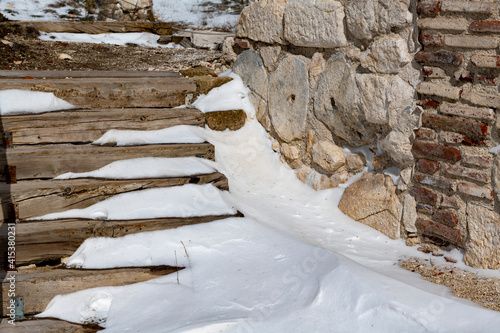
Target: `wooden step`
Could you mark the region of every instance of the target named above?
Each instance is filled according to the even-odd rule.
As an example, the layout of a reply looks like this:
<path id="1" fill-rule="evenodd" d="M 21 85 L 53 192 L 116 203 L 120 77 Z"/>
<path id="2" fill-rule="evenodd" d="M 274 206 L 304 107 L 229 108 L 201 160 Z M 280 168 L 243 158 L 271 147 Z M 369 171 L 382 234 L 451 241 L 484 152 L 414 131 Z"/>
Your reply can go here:
<path id="1" fill-rule="evenodd" d="M 24 311 L 25 315 L 35 314 L 43 312 L 48 304 L 56 295 L 72 293 L 81 290 L 98 287 L 117 286 L 121 286 L 146 281 L 173 273 L 180 269 L 168 266 L 157 266 L 155 267 L 125 268 L 104 269 L 100 270 L 78 269 L 70 269 L 59 267 L 48 267 L 20 270 L 16 275 L 16 296 L 24 297 Z M 2 309 L 6 309 L 9 301 L 8 292 L 9 281 L 5 278 L 2 284 Z"/>
<path id="2" fill-rule="evenodd" d="M 112 220 L 68 219 L 20 223 L 16 225 L 16 266 L 21 266 L 65 258 L 71 256 L 86 239 L 92 237 L 121 237 L 130 234 L 178 228 L 184 226 L 210 222 L 230 217 L 235 217 L 240 215 L 232 216 L 206 216 L 187 218 L 162 218 L 138 220 L 124 220 L 118 221 Z"/>
<path id="3" fill-rule="evenodd" d="M 177 107 L 185 104 L 187 94 L 195 95 L 196 87 L 195 82 L 178 74 L 165 76 L 150 75 L 151 72 L 139 72 L 143 74 L 138 77 L 136 72 L 128 76 L 126 72 L 122 72 L 121 76 L 111 75 L 106 76 L 105 72 L 96 72 L 90 71 L 86 72 L 82 71 L 78 76 L 71 79 L 57 78 L 37 79 L 31 76 L 21 79 L 0 77 L 0 84 L 2 90 L 15 89 L 49 92 L 77 107 L 88 108 L 153 107 Z"/>
<path id="4" fill-rule="evenodd" d="M 75 173 L 92 171 L 102 167 L 114 161 L 144 157 L 186 157 L 193 156 L 214 160 L 214 146 L 208 143 L 198 144 L 173 144 L 113 147 L 86 145 L 73 145 L 69 144 L 49 145 L 23 146 L 5 149 L 0 149 L 0 156 L 6 156 L 10 168 L 15 167 L 15 177 L 11 177 L 18 181 L 36 179 L 51 179 L 64 173 L 71 172 Z M 0 163 L 1 179 L 5 181 L 5 158 L 1 158 Z"/>
<path id="5" fill-rule="evenodd" d="M 3 333 L 94 333 L 103 329 L 94 325 L 83 325 L 75 324 L 60 320 L 52 319 L 41 319 L 33 317 L 28 317 L 26 321 L 16 321 L 14 326 L 8 323 L 8 318 L 4 318 L 0 323 L 0 331 Z"/>
<path id="6" fill-rule="evenodd" d="M 7 116 L 3 116 L 1 120 L 3 131 L 9 133 L 9 144 L 20 145 L 56 143 L 90 143 L 100 138 L 103 134 L 112 129 L 123 130 L 158 130 L 179 125 L 190 125 L 203 126 L 205 120 L 204 115 L 201 111 L 191 108 L 180 108 L 176 109 L 164 108 L 158 109 L 144 108 L 115 109 L 84 109 L 38 114 Z"/>
<path id="7" fill-rule="evenodd" d="M 177 186 L 191 183 L 200 184 L 212 183 L 218 188 L 228 190 L 227 178 L 222 174 L 217 172 L 209 174 L 194 175 L 190 177 L 178 177 L 151 179 L 131 179 L 119 180 L 97 179 L 79 179 L 44 181 L 24 181 L 14 184 L 0 184 L 1 203 L 15 203 L 17 207 L 17 219 L 24 220 L 52 213 L 64 211 L 71 209 L 83 209 L 115 195 L 146 189 Z M 4 215 L 3 219 L 8 218 Z"/>

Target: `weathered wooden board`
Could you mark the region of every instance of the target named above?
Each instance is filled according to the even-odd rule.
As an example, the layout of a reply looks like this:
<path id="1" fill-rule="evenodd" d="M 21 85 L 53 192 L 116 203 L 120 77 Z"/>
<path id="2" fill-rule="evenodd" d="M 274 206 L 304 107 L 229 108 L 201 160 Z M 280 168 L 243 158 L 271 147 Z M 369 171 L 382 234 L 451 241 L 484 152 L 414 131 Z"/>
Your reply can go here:
<path id="1" fill-rule="evenodd" d="M 25 321 L 16 321 L 14 326 L 8 323 L 7 319 L 3 319 L 0 324 L 0 331 L 3 333 L 94 333 L 99 331 L 100 329 L 93 326 L 85 326 L 54 319 L 41 319 L 32 317 Z"/>
<path id="2" fill-rule="evenodd" d="M 172 34 L 172 28 L 173 24 L 168 22 L 137 22 L 133 21 L 121 22 L 95 21 L 26 21 L 24 22 L 16 21 L 14 22 L 2 22 L 1 25 L 10 25 L 14 24 L 29 27 L 33 27 L 41 31 L 48 32 L 83 33 L 93 34 L 110 33 L 141 32 L 150 32 L 160 34 Z"/>
<path id="3" fill-rule="evenodd" d="M 86 172 L 98 169 L 114 161 L 144 157 L 185 157 L 192 156 L 201 157 L 214 160 L 214 146 L 208 143 L 198 144 L 174 144 L 116 147 L 85 145 L 72 145 L 66 144 L 52 145 L 23 146 L 6 149 L 8 164 L 16 167 L 16 180 L 43 179 L 51 179 L 67 172 Z M 5 160 L 0 160 L 0 171 L 2 175 L 5 168 Z M 0 152 L 0 156 L 5 153 Z"/>
<path id="4" fill-rule="evenodd" d="M 21 270 L 17 273 L 16 280 L 16 296 L 24 297 L 24 314 L 34 314 L 42 312 L 46 307 L 52 298 L 59 294 L 66 294 L 90 288 L 110 286 L 122 286 L 135 283 L 142 282 L 176 272 L 178 268 L 166 266 L 160 266 L 156 267 L 134 268 L 120 268 L 101 270 L 73 269 L 57 268 L 41 268 Z M 4 309 L 9 299 L 7 296 L 8 288 L 3 288 L 2 304 Z M 6 280 L 3 284 L 9 284 Z"/>
<path id="5" fill-rule="evenodd" d="M 227 190 L 227 179 L 223 174 L 219 173 L 197 175 L 190 177 L 181 177 L 150 179 L 122 180 L 88 179 L 57 180 L 51 181 L 25 181 L 9 185 L 0 183 L 1 202 L 13 202 L 18 205 L 19 219 L 22 220 L 57 212 L 65 211 L 71 209 L 80 209 L 85 208 L 118 194 L 153 188 L 178 186 L 190 183 L 205 184 L 214 182 L 215 186 Z"/>
<path id="6" fill-rule="evenodd" d="M 172 77 L 177 78 L 179 77 L 179 73 L 171 71 L 91 71 L 93 70 L 85 71 L 57 70 L 0 70 L 0 79 L 4 79 L 8 78 L 13 79 L 26 79 L 26 77 L 36 79 L 56 79 L 79 78 L 133 78 L 156 77 L 161 77 L 165 78 Z"/>
<path id="7" fill-rule="evenodd" d="M 200 110 L 189 108 L 170 109 L 134 108 L 125 109 L 85 109 L 37 114 L 9 116 L 3 116 L 1 121 L 4 132 L 10 132 L 12 144 L 17 145 L 58 143 L 90 143 L 100 138 L 103 134 L 112 129 L 123 130 L 157 130 L 178 125 L 193 125 L 202 126 L 204 122 L 204 115 Z"/>
<path id="8" fill-rule="evenodd" d="M 144 107 L 175 107 L 185 105 L 185 94 L 195 94 L 196 86 L 193 80 L 179 76 L 177 77 L 148 77 L 126 78 L 74 78 L 70 80 L 64 79 L 0 79 L 0 85 L 3 90 L 10 89 L 18 89 L 35 91 L 50 92 L 56 96 L 78 107 L 95 108 Z"/>
<path id="9" fill-rule="evenodd" d="M 127 220 L 123 221 L 70 219 L 38 222 L 25 222 L 21 223 L 16 226 L 16 264 L 19 266 L 51 260 L 55 260 L 71 256 L 86 239 L 92 237 L 121 237 L 129 234 L 177 228 L 183 226 L 209 222 L 230 217 L 232 216 L 201 216 L 203 217 L 183 218 L 164 218 L 140 220 Z"/>

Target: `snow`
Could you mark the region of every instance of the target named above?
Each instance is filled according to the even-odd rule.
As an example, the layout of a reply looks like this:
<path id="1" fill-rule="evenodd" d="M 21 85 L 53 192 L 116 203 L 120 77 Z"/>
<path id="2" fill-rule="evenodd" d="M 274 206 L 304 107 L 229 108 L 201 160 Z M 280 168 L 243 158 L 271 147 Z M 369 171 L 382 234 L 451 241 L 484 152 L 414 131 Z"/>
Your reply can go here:
<path id="1" fill-rule="evenodd" d="M 244 213 L 245 218 L 232 218 L 170 230 L 134 234 L 119 238 L 93 238 L 86 240 L 67 262 L 69 266 L 88 268 L 132 267 L 158 265 L 178 265 L 187 267 L 180 272 L 145 282 L 121 287 L 95 288 L 55 297 L 39 317 L 52 317 L 77 322 L 95 322 L 107 328 L 103 332 L 395 332 L 496 332 L 500 323 L 500 314 L 465 300 L 454 297 L 446 287 L 425 281 L 419 275 L 403 270 L 396 261 L 409 255 L 430 259 L 436 265 L 446 265 L 444 258 L 418 252 L 415 247 L 406 247 L 403 240 L 391 240 L 375 230 L 352 220 L 336 208 L 345 188 L 340 188 L 315 192 L 297 179 L 292 169 L 280 162 L 279 155 L 272 150 L 270 137 L 254 117 L 255 111 L 249 102 L 248 91 L 234 74 L 228 72 L 235 80 L 199 99 L 196 106 L 206 113 L 220 108 L 245 110 L 249 119 L 244 127 L 237 131 L 218 132 L 202 128 L 204 138 L 215 146 L 216 168 L 228 177 L 230 192 L 219 191 L 210 185 L 189 185 L 165 189 L 153 189 L 117 195 L 88 208 L 47 215 L 43 218 L 86 217 L 108 219 L 152 218 L 162 216 L 191 216 L 202 213 L 206 215 Z M 459 261 L 455 266 L 487 276 L 500 277 L 500 272 L 466 268 L 461 251 L 454 250 L 446 255 Z M 116 174 L 130 173 L 117 167 Z"/>
<path id="2" fill-rule="evenodd" d="M 497 146 L 489 150 L 490 153 L 494 154 L 498 154 L 498 153 L 500 150 L 500 145 Z"/>
<path id="3" fill-rule="evenodd" d="M 65 16 L 74 7 L 67 5 L 57 8 L 49 7 L 49 5 L 57 3 L 57 0 L 0 0 L 0 12 L 6 17 L 11 20 L 31 21 L 32 20 L 58 20 L 61 15 Z M 47 12 L 48 9 L 56 11 L 55 13 Z"/>
<path id="4" fill-rule="evenodd" d="M 119 146 L 142 145 L 146 144 L 187 143 L 201 143 L 206 141 L 202 129 L 194 126 L 180 125 L 158 130 L 147 131 L 125 130 L 109 130 L 100 138 L 92 143 L 98 145 L 107 145 L 111 144 Z"/>
<path id="5" fill-rule="evenodd" d="M 216 172 L 214 162 L 202 158 L 192 157 L 168 158 L 159 158 L 149 157 L 147 158 L 142 158 L 123 160 L 113 162 L 99 169 L 90 172 L 74 173 L 71 172 L 63 174 L 55 178 L 57 180 L 65 179 L 86 178 L 128 179 L 153 178 L 183 177 Z"/>
<path id="6" fill-rule="evenodd" d="M 156 188 L 119 194 L 102 201 L 84 209 L 74 209 L 62 212 L 48 214 L 40 217 L 33 218 L 30 220 L 45 220 L 75 218 L 85 218 L 106 220 L 152 219 L 166 217 L 186 217 L 220 215 L 231 215 L 236 213 L 235 208 L 226 202 L 217 188 L 210 184 L 201 185 L 187 184 L 182 186 L 163 188 Z"/>
<path id="7" fill-rule="evenodd" d="M 111 33 L 95 34 L 73 33 L 49 33 L 41 32 L 39 39 L 46 41 L 75 42 L 101 44 L 105 44 L 122 45 L 133 44 L 148 47 L 177 48 L 185 48 L 180 45 L 174 43 L 162 44 L 158 44 L 157 42 L 160 36 L 152 33 Z"/>
<path id="8" fill-rule="evenodd" d="M 0 115 L 7 115 L 21 114 L 34 113 L 39 113 L 69 109 L 75 108 L 73 105 L 59 98 L 55 97 L 53 93 L 20 90 L 14 89 L 0 90 Z"/>

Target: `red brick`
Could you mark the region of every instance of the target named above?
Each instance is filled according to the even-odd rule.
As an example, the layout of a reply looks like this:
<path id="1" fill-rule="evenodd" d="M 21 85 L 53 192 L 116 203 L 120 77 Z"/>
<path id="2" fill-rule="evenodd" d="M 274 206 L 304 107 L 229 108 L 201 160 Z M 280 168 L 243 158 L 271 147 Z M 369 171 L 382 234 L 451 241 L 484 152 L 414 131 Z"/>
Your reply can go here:
<path id="1" fill-rule="evenodd" d="M 490 183 L 490 177 L 486 174 L 478 171 L 474 169 L 468 168 L 462 166 L 456 165 L 444 164 L 443 170 L 447 175 L 465 178 L 470 180 L 479 182 L 484 183 Z"/>
<path id="2" fill-rule="evenodd" d="M 455 52 L 442 51 L 432 52 L 424 51 L 416 53 L 414 58 L 417 62 L 430 63 L 437 63 L 457 65 L 458 66 L 462 64 L 463 60 L 463 54 Z"/>
<path id="3" fill-rule="evenodd" d="M 420 229 L 424 233 L 434 235 L 453 243 L 458 243 L 462 241 L 461 237 L 460 230 L 447 226 L 438 222 L 431 221 L 418 218 L 415 223 L 416 227 Z"/>
<path id="4" fill-rule="evenodd" d="M 470 25 L 470 30 L 474 32 L 485 32 L 500 33 L 500 20 L 475 20 L 477 21 L 473 21 Z"/>
<path id="5" fill-rule="evenodd" d="M 473 82 L 474 79 L 471 72 L 462 69 L 453 74 L 457 80 L 465 82 Z"/>
<path id="6" fill-rule="evenodd" d="M 422 203 L 428 204 L 432 206 L 436 206 L 438 199 L 438 195 L 432 191 L 424 188 L 418 187 L 412 187 L 410 190 L 410 194 L 413 195 L 416 201 Z"/>
<path id="7" fill-rule="evenodd" d="M 460 208 L 460 204 L 458 200 L 455 198 L 444 195 L 442 196 L 442 200 L 440 206 L 440 207 L 445 208 L 449 208 L 458 209 Z"/>
<path id="8" fill-rule="evenodd" d="M 433 140 L 437 138 L 437 135 L 435 131 L 431 129 L 425 128 L 421 128 L 416 131 L 416 137 L 422 139 L 429 140 Z"/>
<path id="9" fill-rule="evenodd" d="M 416 208 L 417 212 L 429 215 L 433 215 L 435 211 L 435 208 L 430 205 L 427 204 L 417 203 Z"/>
<path id="10" fill-rule="evenodd" d="M 493 7 L 493 3 L 489 2 L 479 1 L 442 1 L 441 6 L 441 10 L 445 12 L 454 12 L 473 13 L 484 14 L 491 13 Z"/>
<path id="11" fill-rule="evenodd" d="M 440 106 L 439 111 L 444 114 L 464 117 L 471 118 L 484 121 L 493 121 L 495 118 L 495 113 L 493 109 L 487 108 L 481 108 L 473 107 L 463 104 L 455 104 L 444 102 Z"/>
<path id="12" fill-rule="evenodd" d="M 474 77 L 474 81 L 477 83 L 479 83 L 486 86 L 498 86 L 500 82 L 499 83 L 499 78 L 495 76 L 485 76 L 477 74 L 475 74 Z"/>
<path id="13" fill-rule="evenodd" d="M 477 89 L 469 87 L 464 87 L 461 96 L 462 99 L 469 102 L 474 105 L 490 107 L 500 109 L 500 94 L 496 93 L 486 93 L 482 92 Z"/>
<path id="14" fill-rule="evenodd" d="M 436 172 L 439 170 L 440 164 L 437 162 L 426 159 L 419 159 L 417 163 L 417 166 L 419 171 L 431 174 L 437 173 Z"/>
<path id="15" fill-rule="evenodd" d="M 424 77 L 435 78 L 446 78 L 447 76 L 446 72 L 442 69 L 438 67 L 426 66 L 425 67 L 424 65 L 423 70 Z"/>
<path id="16" fill-rule="evenodd" d="M 496 55 L 484 54 L 476 54 L 471 57 L 471 61 L 475 66 L 483 68 L 491 68 L 495 69 L 500 68 L 500 56 Z"/>
<path id="17" fill-rule="evenodd" d="M 453 162 L 458 162 L 461 158 L 461 151 L 455 148 L 419 140 L 415 140 L 412 147 L 412 152 L 415 157 L 420 158 L 436 158 L 445 160 Z"/>
<path id="18" fill-rule="evenodd" d="M 489 168 L 492 160 L 491 155 L 473 154 L 464 154 L 462 160 L 463 163 L 469 165 L 478 167 Z"/>
<path id="19" fill-rule="evenodd" d="M 433 216 L 434 220 L 435 220 L 446 225 L 451 227 L 455 227 L 457 225 L 458 221 L 456 216 L 454 212 L 446 210 L 438 209 L 436 209 Z"/>
<path id="20" fill-rule="evenodd" d="M 422 95 L 428 95 L 441 97 L 454 100 L 458 100 L 461 96 L 462 90 L 461 88 L 452 86 L 447 84 L 439 84 L 431 82 L 424 82 L 419 83 L 417 87 L 417 92 Z"/>
<path id="21" fill-rule="evenodd" d="M 494 200 L 493 191 L 490 189 L 485 187 L 481 187 L 470 183 L 464 182 L 459 182 L 458 185 L 457 189 L 460 193 L 478 198 L 485 199 L 492 201 Z"/>
<path id="22" fill-rule="evenodd" d="M 443 40 L 444 40 L 442 35 L 436 35 L 420 34 L 419 37 L 419 41 L 422 45 L 426 46 L 435 47 L 439 47 L 444 45 Z"/>
<path id="23" fill-rule="evenodd" d="M 431 100 L 418 100 L 417 104 L 424 107 L 438 108 L 439 107 L 439 103 Z"/>
<path id="24" fill-rule="evenodd" d="M 486 146 L 490 145 L 490 144 L 489 140 L 486 140 L 472 141 L 464 135 L 462 134 L 452 132 L 448 132 L 442 131 L 439 136 L 441 142 L 443 142 L 447 144 L 460 144 L 470 146 Z"/>
<path id="25" fill-rule="evenodd" d="M 453 48 L 483 49 L 495 49 L 498 45 L 498 38 L 490 36 L 458 35 L 446 35 L 444 38 L 444 45 Z"/>
<path id="26" fill-rule="evenodd" d="M 425 112 L 422 116 L 422 125 L 429 128 L 455 132 L 463 134 L 473 141 L 479 141 L 483 139 L 487 135 L 488 131 L 488 125 L 480 122 L 459 117 L 446 116 Z"/>
<path id="27" fill-rule="evenodd" d="M 458 32 L 465 31 L 468 29 L 469 25 L 468 21 L 464 18 L 452 18 L 441 17 L 437 18 L 417 18 L 417 27 L 422 30 L 430 29 L 431 30 L 442 30 Z"/>
<path id="28" fill-rule="evenodd" d="M 423 14 L 426 15 L 435 15 L 439 13 L 440 9 L 440 2 L 438 1 L 420 1 L 417 6 L 417 13 Z"/>
<path id="29" fill-rule="evenodd" d="M 454 181 L 444 178 L 436 176 L 433 176 L 425 174 L 415 174 L 414 179 L 417 182 L 421 184 L 430 186 L 445 190 L 453 191 L 456 189 L 456 185 Z"/>

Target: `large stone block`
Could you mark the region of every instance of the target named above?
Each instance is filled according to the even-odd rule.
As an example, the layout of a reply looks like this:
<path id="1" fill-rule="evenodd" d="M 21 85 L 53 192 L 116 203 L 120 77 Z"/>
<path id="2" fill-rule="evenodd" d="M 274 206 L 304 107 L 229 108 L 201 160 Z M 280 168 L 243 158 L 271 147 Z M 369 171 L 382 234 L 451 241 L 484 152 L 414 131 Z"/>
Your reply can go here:
<path id="1" fill-rule="evenodd" d="M 370 47 L 369 51 L 362 55 L 361 59 L 361 65 L 373 72 L 388 74 L 397 74 L 400 70 L 403 67 L 411 61 L 411 58 L 408 49 L 407 42 L 400 37 L 395 35 L 391 36 L 385 36 L 374 41 Z"/>
<path id="2" fill-rule="evenodd" d="M 362 119 L 358 105 L 359 103 L 359 93 L 355 78 L 356 77 L 355 70 L 346 60 L 343 55 L 339 53 L 331 57 L 326 63 L 325 69 L 320 77 L 314 97 L 314 113 L 317 119 L 324 123 L 332 133 L 339 137 L 356 146 L 368 143 L 370 136 L 360 124 Z"/>
<path id="3" fill-rule="evenodd" d="M 344 31 L 344 7 L 339 1 L 315 0 L 288 0 L 286 6 L 284 17 L 285 23 L 284 34 L 285 40 L 290 43 L 297 46 L 308 47 L 331 48 L 343 46 L 347 43 Z"/>
<path id="4" fill-rule="evenodd" d="M 307 107 L 310 95 L 307 63 L 305 57 L 290 55 L 286 55 L 280 62 L 276 71 L 271 74 L 269 80 L 269 112 L 272 124 L 276 132 L 281 139 L 288 142 L 305 137 L 305 132 L 307 113 Z"/>
<path id="5" fill-rule="evenodd" d="M 286 0 L 260 0 L 252 3 L 243 10 L 238 21 L 236 32 L 236 37 L 243 37 L 271 44 L 275 43 L 284 44 L 283 22 Z"/>
<path id="6" fill-rule="evenodd" d="M 500 269 L 500 216 L 492 211 L 480 206 L 469 203 L 467 206 L 467 217 L 469 236 L 466 246 L 466 252 L 464 259 L 467 265 L 478 268 Z"/>
<path id="7" fill-rule="evenodd" d="M 346 189 L 338 207 L 344 213 L 355 220 L 371 227 L 379 231 L 393 239 L 399 238 L 400 232 L 401 204 L 395 192 L 396 188 L 391 178 L 382 174 L 371 174 L 365 173 L 362 177 L 352 184 Z"/>
<path id="8" fill-rule="evenodd" d="M 410 4 L 410 0 L 353 0 L 346 3 L 345 11 L 346 13 L 346 22 L 348 31 L 356 38 L 360 40 L 371 40 L 376 36 L 389 33 L 394 28 L 402 28 L 410 24 L 412 20 L 412 16 L 408 9 Z"/>

